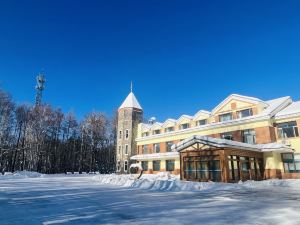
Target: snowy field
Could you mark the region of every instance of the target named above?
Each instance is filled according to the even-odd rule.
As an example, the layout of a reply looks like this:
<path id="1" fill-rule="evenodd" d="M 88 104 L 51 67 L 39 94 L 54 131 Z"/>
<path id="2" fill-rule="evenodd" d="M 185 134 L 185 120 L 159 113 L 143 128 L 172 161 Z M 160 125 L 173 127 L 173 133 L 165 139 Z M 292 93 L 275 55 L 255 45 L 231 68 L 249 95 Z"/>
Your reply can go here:
<path id="1" fill-rule="evenodd" d="M 43 175 L 36 173 L 19 173 L 0 176 L 0 225 L 13 224 L 31 225 L 38 224 L 171 224 L 275 224 L 300 224 L 300 180 L 273 180 L 258 182 L 248 182 L 236 184 L 206 183 L 180 182 L 177 177 L 172 177 L 165 174 L 153 175 L 144 175 L 141 180 L 136 181 L 129 175 L 122 176 L 112 175 Z"/>

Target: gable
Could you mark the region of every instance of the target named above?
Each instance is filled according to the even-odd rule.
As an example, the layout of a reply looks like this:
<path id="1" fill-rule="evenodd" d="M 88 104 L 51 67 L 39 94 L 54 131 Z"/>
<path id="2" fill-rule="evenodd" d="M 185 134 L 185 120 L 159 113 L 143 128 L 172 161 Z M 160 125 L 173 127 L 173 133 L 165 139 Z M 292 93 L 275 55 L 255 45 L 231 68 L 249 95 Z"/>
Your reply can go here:
<path id="1" fill-rule="evenodd" d="M 171 119 L 169 119 L 163 123 L 162 127 L 167 128 L 165 127 L 170 127 L 175 126 L 176 122 L 173 120 Z"/>
<path id="2" fill-rule="evenodd" d="M 182 116 L 178 119 L 177 124 L 183 124 L 190 123 L 192 119 L 192 118 L 193 117 L 189 116 L 183 115 L 185 116 Z"/>
<path id="3" fill-rule="evenodd" d="M 241 109 L 251 108 L 257 105 L 255 104 L 243 101 L 237 100 L 230 100 L 229 102 L 222 106 L 219 110 L 214 113 L 216 114 L 220 114 L 225 113 L 231 111 L 237 111 Z"/>
<path id="4" fill-rule="evenodd" d="M 200 111 L 193 117 L 194 122 L 195 121 L 201 120 L 205 119 L 208 119 L 210 117 L 210 113 L 206 112 L 208 113 Z"/>
<path id="5" fill-rule="evenodd" d="M 212 113 L 215 114 L 220 114 L 225 113 L 230 111 L 234 111 L 236 110 L 249 108 L 260 104 L 264 105 L 268 105 L 266 103 L 261 100 L 260 99 L 251 97 L 234 94 L 232 94 L 224 100 L 216 107 L 213 109 Z"/>

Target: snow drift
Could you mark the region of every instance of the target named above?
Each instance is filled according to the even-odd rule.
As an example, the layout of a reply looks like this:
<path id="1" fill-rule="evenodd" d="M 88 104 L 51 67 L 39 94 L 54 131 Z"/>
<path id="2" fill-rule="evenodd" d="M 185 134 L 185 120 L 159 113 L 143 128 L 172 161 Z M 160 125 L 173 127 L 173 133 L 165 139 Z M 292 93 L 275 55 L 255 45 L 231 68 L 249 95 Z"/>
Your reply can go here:
<path id="1" fill-rule="evenodd" d="M 155 191 L 193 191 L 216 190 L 248 189 L 264 188 L 277 187 L 275 186 L 285 187 L 300 188 L 300 180 L 282 180 L 276 179 L 260 181 L 250 181 L 235 183 L 204 182 L 181 181 L 178 176 L 171 175 L 165 172 L 163 172 L 156 174 L 145 174 L 139 179 L 135 179 L 135 175 L 116 175 L 118 174 L 100 175 L 94 176 L 93 179 L 101 184 L 118 186 L 135 188 L 146 189 Z"/>

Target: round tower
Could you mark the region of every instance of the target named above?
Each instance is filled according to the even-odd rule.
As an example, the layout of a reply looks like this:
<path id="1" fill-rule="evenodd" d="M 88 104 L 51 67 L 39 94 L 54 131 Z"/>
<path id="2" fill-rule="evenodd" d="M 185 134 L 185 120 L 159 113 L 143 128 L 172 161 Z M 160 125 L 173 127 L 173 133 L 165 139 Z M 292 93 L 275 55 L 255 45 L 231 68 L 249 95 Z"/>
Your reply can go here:
<path id="1" fill-rule="evenodd" d="M 135 140 L 137 135 L 138 124 L 142 122 L 143 118 L 143 110 L 135 96 L 133 92 L 131 86 L 131 91 L 122 104 L 118 110 L 117 136 L 116 157 L 116 163 L 117 163 L 116 167 L 117 173 L 129 173 L 129 170 L 131 162 L 130 157 L 136 154 L 137 150 L 136 149 L 136 144 Z"/>

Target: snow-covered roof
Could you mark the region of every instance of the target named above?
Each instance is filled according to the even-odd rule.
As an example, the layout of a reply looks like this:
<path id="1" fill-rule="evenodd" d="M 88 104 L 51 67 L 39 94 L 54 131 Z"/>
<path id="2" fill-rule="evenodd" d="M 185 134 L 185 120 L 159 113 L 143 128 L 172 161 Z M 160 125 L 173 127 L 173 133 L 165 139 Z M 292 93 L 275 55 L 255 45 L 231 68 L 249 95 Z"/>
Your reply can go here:
<path id="1" fill-rule="evenodd" d="M 166 153 L 161 153 L 147 154 L 143 154 L 137 155 L 130 157 L 130 159 L 135 160 L 143 160 L 160 159 L 172 159 L 177 158 L 179 157 L 179 153 L 177 152 L 164 152 Z"/>
<path id="2" fill-rule="evenodd" d="M 122 104 L 119 108 L 119 109 L 126 108 L 134 108 L 143 110 L 142 109 L 142 108 L 139 103 L 134 94 L 132 93 L 134 92 L 130 92 L 128 96 L 126 98 Z"/>
<path id="3" fill-rule="evenodd" d="M 170 122 L 173 126 L 174 125 L 176 124 L 176 120 L 174 119 L 167 119 L 162 125 L 162 127 L 166 127 Z"/>
<path id="4" fill-rule="evenodd" d="M 228 103 L 230 101 L 234 99 L 235 100 L 239 100 L 249 102 L 255 104 L 261 103 L 267 106 L 266 102 L 263 101 L 257 98 L 253 97 L 245 96 L 237 94 L 232 94 L 229 96 L 214 108 L 212 111 L 213 114 L 217 111 L 224 105 Z"/>
<path id="5" fill-rule="evenodd" d="M 193 119 L 196 119 L 199 115 L 203 115 L 210 116 L 211 114 L 212 113 L 206 110 L 199 110 L 193 117 Z"/>
<path id="6" fill-rule="evenodd" d="M 214 147 L 221 148 L 227 148 L 240 149 L 253 151 L 260 152 L 267 152 L 271 151 L 282 152 L 293 152 L 293 149 L 285 145 L 279 143 L 259 144 L 251 144 L 234 141 L 224 139 L 214 138 L 206 136 L 203 136 L 195 135 L 190 138 L 184 140 L 172 146 L 172 150 L 175 151 L 179 152 L 197 143 Z"/>
<path id="7" fill-rule="evenodd" d="M 262 112 L 256 115 L 243 118 L 237 119 L 221 122 L 214 123 L 210 123 L 204 126 L 198 127 L 194 127 L 181 131 L 185 132 L 191 129 L 202 129 L 210 127 L 220 126 L 227 125 L 233 123 L 242 123 L 246 121 L 253 120 L 265 119 L 270 117 L 282 115 L 284 113 L 300 113 L 300 106 L 299 108 L 300 103 L 290 105 L 292 102 L 291 97 L 288 96 L 270 100 L 266 101 L 263 101 L 257 98 L 235 94 L 232 94 L 219 104 L 213 111 L 215 111 L 223 105 L 229 101 L 233 99 L 246 101 L 263 105 L 264 109 Z M 170 125 L 172 126 L 180 123 L 182 119 L 187 118 L 195 121 L 201 113 L 209 117 L 212 113 L 208 111 L 204 110 L 200 110 L 193 116 L 184 115 L 180 116 L 177 120 L 173 119 L 168 119 L 160 126 L 165 127 Z M 155 125 L 150 125 L 149 130 L 150 128 Z"/>
<path id="8" fill-rule="evenodd" d="M 186 115 L 182 115 L 176 122 L 179 124 L 180 124 L 182 120 L 187 119 L 188 120 L 192 120 L 193 118 L 193 116 Z"/>
<path id="9" fill-rule="evenodd" d="M 275 118 L 280 118 L 288 116 L 295 116 L 299 115 L 300 117 L 300 101 L 296 101 L 298 102 L 294 102 L 288 106 L 284 109 L 279 112 L 275 115 Z"/>
<path id="10" fill-rule="evenodd" d="M 288 96 L 284 97 L 283 97 L 267 101 L 266 102 L 269 106 L 260 114 L 262 115 L 266 115 L 273 116 L 281 110 L 288 106 L 291 102 L 292 101 L 290 97 Z"/>

